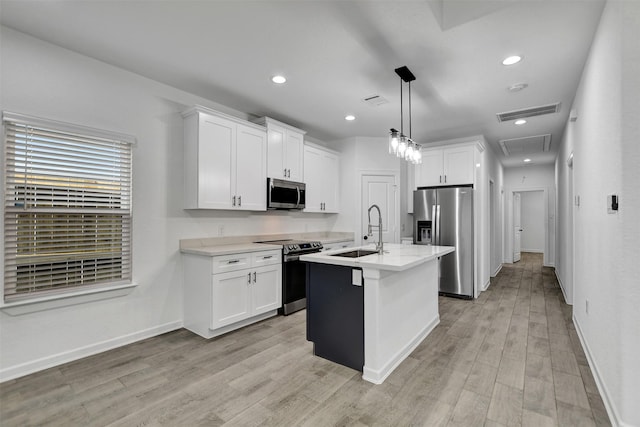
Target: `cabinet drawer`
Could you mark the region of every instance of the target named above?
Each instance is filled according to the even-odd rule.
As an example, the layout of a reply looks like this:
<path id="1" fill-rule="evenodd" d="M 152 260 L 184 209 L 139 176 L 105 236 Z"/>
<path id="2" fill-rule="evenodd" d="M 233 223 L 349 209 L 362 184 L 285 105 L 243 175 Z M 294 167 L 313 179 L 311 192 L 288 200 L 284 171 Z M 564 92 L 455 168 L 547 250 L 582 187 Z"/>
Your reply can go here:
<path id="1" fill-rule="evenodd" d="M 248 268 L 251 266 L 251 259 L 250 254 L 244 253 L 238 254 L 226 255 L 213 258 L 213 263 L 212 274 L 216 274 Z"/>
<path id="2" fill-rule="evenodd" d="M 277 250 L 273 250 L 274 251 L 252 253 L 252 266 L 257 267 L 268 265 L 279 264 L 281 263 L 281 251 Z"/>

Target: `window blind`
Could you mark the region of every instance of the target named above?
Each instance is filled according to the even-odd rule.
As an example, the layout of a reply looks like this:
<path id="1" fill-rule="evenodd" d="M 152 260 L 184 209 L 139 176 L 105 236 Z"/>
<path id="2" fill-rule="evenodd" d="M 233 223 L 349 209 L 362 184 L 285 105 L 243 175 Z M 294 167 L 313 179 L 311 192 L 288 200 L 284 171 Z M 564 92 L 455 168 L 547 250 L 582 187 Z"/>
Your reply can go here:
<path id="1" fill-rule="evenodd" d="M 85 288 L 130 283 L 132 279 L 132 138 L 124 135 L 5 112 L 3 116 L 5 146 L 4 193 L 4 302 L 44 296 L 48 294 L 70 292 Z"/>

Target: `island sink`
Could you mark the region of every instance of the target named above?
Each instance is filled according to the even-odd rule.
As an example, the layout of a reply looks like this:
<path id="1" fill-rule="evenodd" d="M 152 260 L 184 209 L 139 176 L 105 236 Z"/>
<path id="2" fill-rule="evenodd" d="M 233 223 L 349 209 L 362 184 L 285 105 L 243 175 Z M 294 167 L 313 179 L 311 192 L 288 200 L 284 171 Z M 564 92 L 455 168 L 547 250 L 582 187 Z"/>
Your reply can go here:
<path id="1" fill-rule="evenodd" d="M 378 253 L 378 251 L 376 250 L 371 250 L 357 249 L 359 250 L 354 250 L 333 254 L 330 255 L 333 256 L 342 257 L 353 258 L 358 258 L 360 257 Z"/>

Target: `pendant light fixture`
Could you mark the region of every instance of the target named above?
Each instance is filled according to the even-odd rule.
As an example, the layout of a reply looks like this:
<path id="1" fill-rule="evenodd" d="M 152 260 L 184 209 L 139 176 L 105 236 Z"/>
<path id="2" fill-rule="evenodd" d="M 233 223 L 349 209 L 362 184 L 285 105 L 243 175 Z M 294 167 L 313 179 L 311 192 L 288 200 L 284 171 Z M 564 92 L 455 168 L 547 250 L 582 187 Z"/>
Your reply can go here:
<path id="1" fill-rule="evenodd" d="M 422 159 L 421 146 L 411 139 L 411 81 L 416 79 L 412 72 L 405 66 L 395 69 L 396 74 L 400 77 L 401 111 L 401 115 L 400 132 L 394 128 L 390 128 L 389 141 L 389 153 L 414 164 L 418 164 L 422 163 Z M 409 125 L 409 136 L 404 136 L 404 120 L 403 109 L 404 105 L 403 96 L 403 82 L 408 84 Z"/>

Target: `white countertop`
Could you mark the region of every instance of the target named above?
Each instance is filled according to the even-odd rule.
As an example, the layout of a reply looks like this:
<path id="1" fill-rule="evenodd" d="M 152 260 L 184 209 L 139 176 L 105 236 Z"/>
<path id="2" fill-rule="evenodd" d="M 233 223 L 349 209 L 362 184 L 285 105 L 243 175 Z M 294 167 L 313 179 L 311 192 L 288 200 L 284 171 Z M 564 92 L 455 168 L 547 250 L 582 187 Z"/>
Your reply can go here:
<path id="1" fill-rule="evenodd" d="M 208 256 L 216 256 L 252 252 L 272 250 L 282 250 L 282 245 L 278 245 L 258 243 L 238 243 L 236 244 L 217 245 L 198 247 L 184 248 L 180 249 L 182 253 L 195 255 Z"/>
<path id="2" fill-rule="evenodd" d="M 331 256 L 334 254 L 360 249 L 375 250 L 375 244 L 345 249 L 344 248 L 300 256 L 300 260 L 304 261 L 353 267 L 370 268 L 381 270 L 401 271 L 410 269 L 422 263 L 430 261 L 454 251 L 456 247 L 446 246 L 412 245 L 408 245 L 384 243 L 384 254 L 374 254 L 356 258 L 350 258 L 335 256 Z"/>

